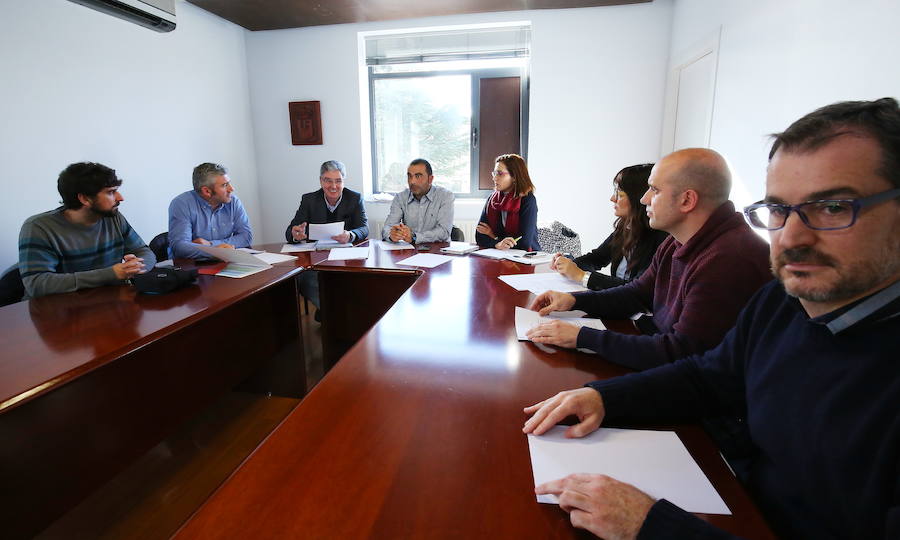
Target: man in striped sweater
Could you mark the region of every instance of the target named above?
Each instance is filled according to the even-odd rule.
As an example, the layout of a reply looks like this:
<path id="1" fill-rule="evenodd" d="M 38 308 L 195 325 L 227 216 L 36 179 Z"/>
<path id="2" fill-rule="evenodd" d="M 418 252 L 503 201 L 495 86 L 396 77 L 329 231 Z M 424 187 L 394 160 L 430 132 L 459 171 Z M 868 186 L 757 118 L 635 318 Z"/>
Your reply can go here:
<path id="1" fill-rule="evenodd" d="M 57 187 L 64 203 L 61 207 L 28 218 L 21 228 L 19 240 L 19 267 L 27 297 L 31 298 L 120 283 L 153 266 L 156 262 L 153 253 L 118 210 L 118 206 L 124 199 L 118 190 L 122 182 L 113 169 L 97 163 L 82 162 L 70 165 L 60 173 Z"/>

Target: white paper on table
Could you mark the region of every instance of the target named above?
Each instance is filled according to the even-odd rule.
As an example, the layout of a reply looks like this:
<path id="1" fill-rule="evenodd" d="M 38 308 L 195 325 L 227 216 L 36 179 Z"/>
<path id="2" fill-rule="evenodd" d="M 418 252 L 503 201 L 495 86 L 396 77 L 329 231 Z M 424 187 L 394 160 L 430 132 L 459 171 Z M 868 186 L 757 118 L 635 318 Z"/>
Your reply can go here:
<path id="1" fill-rule="evenodd" d="M 316 245 L 313 241 L 310 243 L 305 243 L 291 244 L 287 243 L 283 245 L 280 251 L 282 253 L 289 253 L 306 252 L 315 251 Z"/>
<path id="2" fill-rule="evenodd" d="M 347 260 L 368 259 L 370 252 L 370 246 L 364 246 L 362 247 L 338 248 L 330 250 L 329 253 L 328 260 L 332 261 L 341 260 Z"/>
<path id="3" fill-rule="evenodd" d="M 456 254 L 459 255 L 470 253 L 479 249 L 477 245 L 466 242 L 454 241 L 450 241 L 448 246 L 440 249 L 442 253 Z"/>
<path id="4" fill-rule="evenodd" d="M 428 268 L 432 268 L 447 262 L 453 259 L 452 257 L 444 255 L 424 253 L 419 253 L 408 258 L 397 262 L 398 265 L 414 266 Z"/>
<path id="5" fill-rule="evenodd" d="M 573 292 L 586 291 L 588 289 L 555 272 L 539 272 L 541 273 L 525 274 L 505 275 L 497 276 L 501 280 L 517 290 L 522 291 L 526 290 L 538 295 L 550 290 L 569 293 Z"/>
<path id="6" fill-rule="evenodd" d="M 330 240 L 319 240 L 315 242 L 316 250 L 325 250 L 337 248 L 353 247 L 353 244 L 349 242 L 345 243 L 342 243 L 332 239 Z"/>
<path id="7" fill-rule="evenodd" d="M 415 246 L 406 242 L 391 242 L 374 240 L 370 242 L 377 244 L 381 249 L 389 251 L 396 250 L 414 250 Z"/>
<path id="8" fill-rule="evenodd" d="M 553 258 L 553 254 L 544 252 L 533 252 L 528 252 L 521 256 L 513 254 L 507 256 L 506 259 L 522 264 L 534 265 L 551 263 Z"/>
<path id="9" fill-rule="evenodd" d="M 264 253 L 264 251 L 263 250 L 259 250 L 247 247 L 243 247 L 245 248 L 235 248 L 241 251 L 244 251 L 251 254 L 255 254 Z"/>
<path id="10" fill-rule="evenodd" d="M 323 224 L 309 224 L 309 234 L 308 238 L 311 240 L 332 240 L 332 237 L 341 234 L 344 229 L 344 222 L 342 221 Z"/>
<path id="11" fill-rule="evenodd" d="M 553 312 L 547 316 L 540 316 L 537 311 L 533 311 L 523 307 L 515 306 L 515 323 L 518 340 L 529 341 L 526 335 L 529 330 L 534 327 L 545 322 L 556 320 L 563 320 L 580 327 L 584 327 L 593 328 L 599 330 L 606 330 L 605 326 L 600 319 L 592 318 L 584 318 L 585 312 L 579 310 L 559 312 Z"/>
<path id="12" fill-rule="evenodd" d="M 576 473 L 604 474 L 622 482 L 631 484 L 654 498 L 664 498 L 688 512 L 731 515 L 730 511 L 676 434 L 671 431 L 661 431 L 602 428 L 582 438 L 568 439 L 563 435 L 568 426 L 555 426 L 541 436 L 528 435 L 528 440 L 535 486 Z M 538 495 L 538 502 L 559 504 L 555 495 Z"/>
<path id="13" fill-rule="evenodd" d="M 473 255 L 482 256 L 494 259 L 507 259 L 508 256 L 521 256 L 528 252 L 526 251 L 517 249 L 501 250 L 493 248 L 489 248 L 485 249 L 482 249 L 472 252 Z"/>
<path id="14" fill-rule="evenodd" d="M 254 255 L 269 264 L 273 264 L 283 262 L 292 261 L 296 261 L 297 257 L 290 255 L 284 255 L 275 253 L 267 252 L 259 252 Z"/>

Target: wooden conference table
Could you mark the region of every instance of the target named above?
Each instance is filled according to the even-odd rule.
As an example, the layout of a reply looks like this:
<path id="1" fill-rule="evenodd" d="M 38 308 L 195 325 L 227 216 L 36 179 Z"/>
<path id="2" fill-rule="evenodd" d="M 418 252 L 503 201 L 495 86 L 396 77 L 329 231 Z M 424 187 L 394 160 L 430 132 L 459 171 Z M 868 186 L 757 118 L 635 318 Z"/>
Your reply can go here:
<path id="1" fill-rule="evenodd" d="M 31 537 L 166 437 L 176 426 L 236 386 L 252 391 L 300 398 L 305 392 L 305 367 L 303 363 L 295 276 L 302 270 L 296 264 L 283 264 L 240 280 L 200 275 L 197 285 L 159 296 L 139 295 L 129 286 L 113 286 L 44 297 L 0 308 L 0 491 L 0 520 L 3 538 Z"/>
<path id="2" fill-rule="evenodd" d="M 319 262 L 325 347 L 335 354 L 346 345 L 348 352 L 271 435 L 180 529 L 177 538 L 446 538 L 568 538 L 580 536 L 557 506 L 536 503 L 527 441 L 520 429 L 526 418 L 521 409 L 561 390 L 578 387 L 589 380 L 620 375 L 627 371 L 596 356 L 516 341 L 513 307 L 528 305 L 533 295 L 516 291 L 496 278 L 500 275 L 535 271 L 534 267 L 468 255 L 431 269 L 416 269 L 395 264 L 414 253 L 376 249 L 367 261 Z M 772 538 L 766 525 L 703 431 L 698 426 L 675 426 L 677 432 L 732 511 L 732 516 L 700 515 L 711 523 L 747 538 Z M 366 306 L 376 304 L 377 322 L 369 331 L 359 319 L 373 319 Z M 361 330 L 363 338 L 350 347 L 347 343 Z M 391 307 L 391 296 L 409 286 Z"/>

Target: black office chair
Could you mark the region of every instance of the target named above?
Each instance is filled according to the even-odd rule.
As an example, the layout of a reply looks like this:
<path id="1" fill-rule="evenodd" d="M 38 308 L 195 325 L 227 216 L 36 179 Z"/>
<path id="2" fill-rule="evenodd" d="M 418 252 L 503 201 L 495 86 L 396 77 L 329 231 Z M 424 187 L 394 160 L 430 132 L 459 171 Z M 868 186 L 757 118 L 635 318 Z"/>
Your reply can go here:
<path id="1" fill-rule="evenodd" d="M 464 234 L 462 230 L 456 226 L 452 226 L 450 238 L 451 241 L 455 241 L 464 242 L 465 240 Z"/>
<path id="2" fill-rule="evenodd" d="M 9 268 L 0 278 L 0 307 L 15 303 L 21 301 L 25 294 L 24 288 L 18 266 L 17 264 Z"/>
<path id="3" fill-rule="evenodd" d="M 149 247 L 156 257 L 157 263 L 168 259 L 168 232 L 163 232 L 154 237 L 149 244 Z"/>

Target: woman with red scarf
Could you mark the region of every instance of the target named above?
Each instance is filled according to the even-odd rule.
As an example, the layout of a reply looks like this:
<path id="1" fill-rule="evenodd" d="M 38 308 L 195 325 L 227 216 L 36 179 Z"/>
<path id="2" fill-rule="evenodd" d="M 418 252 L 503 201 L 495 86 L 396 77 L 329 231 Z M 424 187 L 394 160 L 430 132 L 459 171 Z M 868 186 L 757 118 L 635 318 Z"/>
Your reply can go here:
<path id="1" fill-rule="evenodd" d="M 492 173 L 495 190 L 487 200 L 476 230 L 476 242 L 479 246 L 504 250 L 513 248 L 534 251 L 540 250 L 537 237 L 537 203 L 533 194 L 534 186 L 530 178 L 524 158 L 516 154 L 506 154 L 497 157 Z"/>

